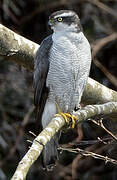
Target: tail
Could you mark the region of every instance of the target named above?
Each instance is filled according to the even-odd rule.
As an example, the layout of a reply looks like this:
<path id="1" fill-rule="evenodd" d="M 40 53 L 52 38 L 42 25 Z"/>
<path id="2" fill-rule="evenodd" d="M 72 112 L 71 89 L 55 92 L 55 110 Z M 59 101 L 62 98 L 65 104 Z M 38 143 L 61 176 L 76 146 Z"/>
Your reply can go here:
<path id="1" fill-rule="evenodd" d="M 43 168 L 47 170 L 48 171 L 52 171 L 55 165 L 55 163 L 58 158 L 58 150 L 57 152 L 58 144 L 58 139 L 59 139 L 58 135 L 56 135 L 44 146 L 43 153 L 42 162 Z"/>
<path id="2" fill-rule="evenodd" d="M 42 164 L 45 169 L 49 171 L 50 170 L 52 170 L 58 157 L 58 151 L 57 153 L 58 143 L 59 137 L 59 133 L 55 135 L 44 147 L 43 151 Z M 56 105 L 55 103 L 46 101 L 46 105 L 45 105 L 42 117 L 42 125 L 44 129 L 52 119 L 53 115 L 57 113 Z"/>

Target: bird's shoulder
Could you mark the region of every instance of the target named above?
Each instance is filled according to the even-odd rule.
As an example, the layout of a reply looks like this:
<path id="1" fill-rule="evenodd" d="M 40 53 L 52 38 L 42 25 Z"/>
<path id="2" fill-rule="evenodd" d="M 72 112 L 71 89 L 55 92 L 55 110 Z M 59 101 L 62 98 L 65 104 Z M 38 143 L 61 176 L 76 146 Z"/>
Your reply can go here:
<path id="1" fill-rule="evenodd" d="M 35 65 L 34 63 L 35 66 L 38 65 L 39 62 L 44 61 L 45 57 L 47 59 L 49 51 L 51 47 L 53 42 L 52 39 L 52 35 L 47 36 L 41 43 L 40 46 L 37 51 L 36 54 L 34 61 Z"/>
<path id="2" fill-rule="evenodd" d="M 35 104 L 37 104 L 39 103 L 36 103 L 37 99 L 39 100 L 41 96 L 44 86 L 44 84 L 45 84 L 48 71 L 49 67 L 49 49 L 51 48 L 52 42 L 52 37 L 51 35 L 49 36 L 43 40 L 38 50 L 37 49 L 36 55 L 34 61 L 34 70 L 33 83 L 35 91 L 35 96 L 34 100 L 35 100 Z"/>

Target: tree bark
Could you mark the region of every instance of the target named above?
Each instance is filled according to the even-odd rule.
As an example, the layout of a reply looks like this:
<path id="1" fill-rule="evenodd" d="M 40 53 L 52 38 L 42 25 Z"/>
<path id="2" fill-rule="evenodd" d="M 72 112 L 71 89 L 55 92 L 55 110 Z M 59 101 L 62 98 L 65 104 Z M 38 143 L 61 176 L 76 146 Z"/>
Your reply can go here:
<path id="1" fill-rule="evenodd" d="M 8 60 L 13 61 L 20 65 L 25 67 L 27 69 L 33 71 L 34 57 L 35 53 L 39 46 L 39 45 L 21 36 L 7 28 L 1 24 L 0 25 L 0 56 L 4 57 L 4 60 Z"/>

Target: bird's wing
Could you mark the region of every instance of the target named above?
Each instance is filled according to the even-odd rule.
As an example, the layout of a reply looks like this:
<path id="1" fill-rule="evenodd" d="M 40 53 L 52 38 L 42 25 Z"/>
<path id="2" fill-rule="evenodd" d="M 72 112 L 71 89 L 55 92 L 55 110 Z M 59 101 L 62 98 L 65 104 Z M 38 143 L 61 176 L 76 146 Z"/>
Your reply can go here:
<path id="1" fill-rule="evenodd" d="M 49 36 L 43 40 L 38 50 L 37 51 L 34 62 L 34 103 L 36 107 L 36 112 L 37 110 L 36 117 L 37 121 L 40 121 L 43 112 L 47 97 L 48 97 L 48 93 L 49 91 L 47 87 L 46 86 L 46 80 L 49 67 L 49 55 L 50 49 L 52 45 L 52 35 Z"/>

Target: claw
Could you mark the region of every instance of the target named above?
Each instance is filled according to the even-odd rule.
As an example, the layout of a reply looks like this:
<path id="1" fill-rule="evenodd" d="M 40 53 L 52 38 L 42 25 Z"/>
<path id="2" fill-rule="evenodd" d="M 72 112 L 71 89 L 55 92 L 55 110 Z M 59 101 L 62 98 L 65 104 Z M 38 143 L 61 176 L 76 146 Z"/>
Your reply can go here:
<path id="1" fill-rule="evenodd" d="M 70 115 L 72 114 L 66 113 L 61 112 L 59 113 L 54 115 L 55 117 L 60 116 L 58 117 L 62 116 L 65 120 L 67 124 L 68 123 L 72 120 L 72 123 L 71 127 L 74 128 L 75 126 L 75 121 L 79 119 L 74 115 Z"/>
<path id="2" fill-rule="evenodd" d="M 61 112 L 59 113 L 54 115 L 55 117 L 59 117 L 57 116 L 61 117 L 62 116 L 68 124 L 69 121 L 66 115 L 64 115 L 66 114 Z"/>
<path id="3" fill-rule="evenodd" d="M 72 123 L 72 128 L 76 127 L 75 126 L 75 121 L 79 119 L 74 115 L 71 115 Z"/>

